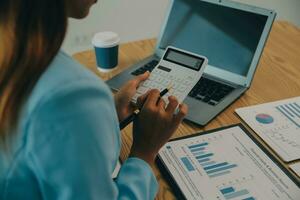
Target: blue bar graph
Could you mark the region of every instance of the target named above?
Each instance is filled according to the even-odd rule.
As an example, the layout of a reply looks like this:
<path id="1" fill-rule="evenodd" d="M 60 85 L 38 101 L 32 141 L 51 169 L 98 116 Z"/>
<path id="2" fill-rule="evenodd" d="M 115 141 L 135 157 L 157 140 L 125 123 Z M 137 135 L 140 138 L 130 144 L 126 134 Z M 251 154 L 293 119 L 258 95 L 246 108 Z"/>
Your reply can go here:
<path id="1" fill-rule="evenodd" d="M 201 151 L 205 149 L 205 147 L 201 147 L 199 148 L 192 148 L 191 151 L 194 152 Z"/>
<path id="2" fill-rule="evenodd" d="M 210 162 L 205 162 L 200 165 L 204 167 L 207 166 L 212 165 L 216 163 L 215 161 L 208 161 Z"/>
<path id="3" fill-rule="evenodd" d="M 215 154 L 211 153 L 207 153 L 209 154 L 202 155 L 197 157 L 197 159 L 201 159 L 213 156 Z"/>
<path id="4" fill-rule="evenodd" d="M 246 195 L 250 194 L 249 193 L 249 191 L 245 189 L 244 190 L 233 192 L 235 193 L 229 193 L 231 194 L 224 195 L 226 199 L 231 199 L 239 197 Z"/>
<path id="5" fill-rule="evenodd" d="M 297 110 L 300 114 L 300 105 L 296 103 L 293 103 L 293 105 L 297 107 Z"/>
<path id="6" fill-rule="evenodd" d="M 196 156 L 199 156 L 207 153 L 203 151 L 199 151 L 201 152 L 194 152 L 195 157 Z"/>
<path id="7" fill-rule="evenodd" d="M 235 191 L 236 190 L 232 187 L 227 187 L 229 188 L 225 188 L 220 190 L 222 194 L 226 195 L 227 194 Z"/>
<path id="8" fill-rule="evenodd" d="M 204 167 L 204 170 L 208 170 L 220 167 L 227 165 L 229 164 L 226 162 L 222 162 L 224 163 L 221 163 L 213 165 L 206 167 Z"/>
<path id="9" fill-rule="evenodd" d="M 199 147 L 207 146 L 209 144 L 206 142 L 202 143 L 189 146 L 190 150 L 191 149 Z"/>
<path id="10" fill-rule="evenodd" d="M 294 117 L 294 115 L 289 111 L 287 107 L 289 107 L 287 105 L 285 106 L 282 105 L 278 107 L 283 110 L 286 114 L 292 117 Z"/>
<path id="11" fill-rule="evenodd" d="M 182 157 L 181 160 L 189 172 L 190 171 L 194 171 L 195 170 L 193 166 L 187 157 Z"/>
<path id="12" fill-rule="evenodd" d="M 224 171 L 228 169 L 230 169 L 238 166 L 235 164 L 230 165 L 226 164 L 228 165 L 226 166 L 215 169 L 207 171 L 209 170 L 207 170 L 205 171 L 209 174 L 210 174 L 218 172 Z"/>
<path id="13" fill-rule="evenodd" d="M 251 197 L 249 197 L 244 199 L 242 200 L 255 200 L 255 198 Z"/>
<path id="14" fill-rule="evenodd" d="M 280 112 L 286 117 L 294 124 L 298 127 L 300 127 L 300 105 L 298 103 L 294 102 L 295 103 L 290 103 L 277 106 L 276 105 L 276 109 Z"/>
<path id="15" fill-rule="evenodd" d="M 300 118 L 300 113 L 297 109 L 293 104 L 287 104 L 287 107 L 290 112 L 299 118 Z"/>
<path id="16" fill-rule="evenodd" d="M 248 190 L 246 189 L 244 189 L 237 191 L 236 190 L 234 187 L 226 187 L 228 188 L 224 188 L 220 190 L 220 191 L 225 198 L 227 200 L 238 198 L 238 199 L 249 200 L 255 200 L 255 198 L 253 197 L 249 197 L 250 195 L 248 194 L 250 194 Z"/>
<path id="17" fill-rule="evenodd" d="M 207 142 L 202 142 L 204 143 L 195 144 L 188 146 L 189 149 L 193 155 L 205 171 L 210 178 L 212 178 L 225 175 L 230 173 L 232 171 L 228 170 L 237 167 L 237 165 L 235 164 L 231 164 L 227 162 L 217 162 L 213 160 L 214 156 L 214 153 L 208 151 L 207 148 L 209 147 L 209 143 Z"/>

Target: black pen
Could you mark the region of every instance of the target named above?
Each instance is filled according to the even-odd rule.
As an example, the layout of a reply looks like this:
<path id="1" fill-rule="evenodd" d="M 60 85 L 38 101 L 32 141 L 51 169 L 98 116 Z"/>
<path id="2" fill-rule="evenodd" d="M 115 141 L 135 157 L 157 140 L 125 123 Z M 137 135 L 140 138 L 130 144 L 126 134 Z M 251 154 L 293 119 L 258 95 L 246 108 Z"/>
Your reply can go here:
<path id="1" fill-rule="evenodd" d="M 129 116 L 121 122 L 120 122 L 119 126 L 121 131 L 123 129 L 135 119 L 135 117 L 137 117 L 140 111 L 139 107 L 138 109 L 134 110 L 134 112 Z M 162 97 L 170 91 L 171 87 L 171 86 L 165 89 L 160 92 L 160 98 Z M 159 99 L 158 100 L 159 102 Z"/>

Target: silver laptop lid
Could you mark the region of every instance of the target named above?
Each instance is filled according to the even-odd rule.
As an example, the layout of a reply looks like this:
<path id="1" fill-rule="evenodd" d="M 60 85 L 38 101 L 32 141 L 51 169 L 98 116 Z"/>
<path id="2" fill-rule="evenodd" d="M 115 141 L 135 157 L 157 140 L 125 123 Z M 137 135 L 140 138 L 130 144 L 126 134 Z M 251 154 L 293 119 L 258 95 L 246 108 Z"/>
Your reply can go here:
<path id="1" fill-rule="evenodd" d="M 168 12 L 167 16 L 157 43 L 156 54 L 161 56 L 168 45 L 173 46 L 206 56 L 209 60 L 209 64 L 206 68 L 205 73 L 239 85 L 249 87 L 269 33 L 276 15 L 274 11 L 243 4 L 226 0 L 172 0 Z"/>

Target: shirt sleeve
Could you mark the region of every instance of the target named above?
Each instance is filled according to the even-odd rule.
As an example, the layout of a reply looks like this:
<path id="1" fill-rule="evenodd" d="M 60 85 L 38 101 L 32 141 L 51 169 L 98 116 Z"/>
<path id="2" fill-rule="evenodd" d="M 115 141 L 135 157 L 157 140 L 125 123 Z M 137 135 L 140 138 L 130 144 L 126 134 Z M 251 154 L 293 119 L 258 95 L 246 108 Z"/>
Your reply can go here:
<path id="1" fill-rule="evenodd" d="M 87 81 L 77 81 L 79 82 L 66 85 L 39 104 L 30 119 L 28 127 L 27 145 L 26 149 L 28 157 L 28 162 L 37 178 L 40 188 L 42 196 L 46 199 L 72 200 L 103 199 L 154 199 L 157 191 L 157 182 L 150 167 L 144 161 L 137 158 L 130 158 L 126 160 L 122 166 L 117 179 L 114 181 L 111 176 L 119 155 L 120 148 L 118 123 L 114 105 L 113 98 L 107 89 L 99 87 L 99 84 L 93 84 Z"/>

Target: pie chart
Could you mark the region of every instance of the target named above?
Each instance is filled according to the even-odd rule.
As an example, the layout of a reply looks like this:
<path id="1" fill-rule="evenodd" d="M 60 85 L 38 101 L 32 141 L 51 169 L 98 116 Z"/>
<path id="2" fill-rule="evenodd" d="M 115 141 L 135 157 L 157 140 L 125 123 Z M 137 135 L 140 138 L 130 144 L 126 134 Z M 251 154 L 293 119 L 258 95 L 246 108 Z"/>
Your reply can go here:
<path id="1" fill-rule="evenodd" d="M 270 124 L 274 122 L 274 118 L 271 116 L 267 114 L 265 114 L 261 113 L 263 114 L 258 114 L 256 115 L 256 119 L 259 123 L 264 124 Z"/>

